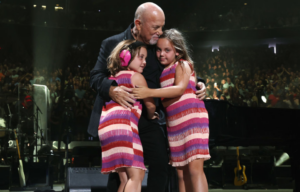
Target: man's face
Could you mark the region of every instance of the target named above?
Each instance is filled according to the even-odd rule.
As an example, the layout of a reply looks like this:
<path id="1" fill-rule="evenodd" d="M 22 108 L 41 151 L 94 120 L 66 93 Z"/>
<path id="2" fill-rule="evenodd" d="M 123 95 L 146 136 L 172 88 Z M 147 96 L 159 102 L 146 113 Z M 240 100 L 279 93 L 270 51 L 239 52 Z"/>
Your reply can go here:
<path id="1" fill-rule="evenodd" d="M 138 34 L 141 38 L 144 43 L 147 44 L 154 45 L 156 44 L 158 40 L 160 35 L 162 35 L 162 29 L 165 24 L 165 17 L 163 13 L 164 12 L 157 11 L 153 11 L 148 14 L 145 13 L 144 17 L 140 20 L 136 20 L 136 25 L 139 31 L 140 28 L 140 33 Z"/>

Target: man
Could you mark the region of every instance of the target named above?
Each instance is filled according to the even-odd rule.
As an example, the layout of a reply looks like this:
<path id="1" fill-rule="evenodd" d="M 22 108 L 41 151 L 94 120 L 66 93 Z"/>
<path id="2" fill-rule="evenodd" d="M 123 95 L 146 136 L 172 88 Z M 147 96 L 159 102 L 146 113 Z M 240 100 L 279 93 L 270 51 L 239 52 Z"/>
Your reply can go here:
<path id="1" fill-rule="evenodd" d="M 232 83 L 230 78 L 228 77 L 227 76 L 227 81 L 223 86 L 224 89 L 228 89 L 230 86 L 233 87 L 234 87 L 234 84 Z"/>
<path id="2" fill-rule="evenodd" d="M 106 39 L 102 42 L 97 62 L 90 75 L 91 76 L 90 83 L 91 87 L 97 91 L 97 96 L 91 116 L 88 132 L 95 137 L 98 136 L 98 131 L 99 121 L 103 104 L 106 101 L 113 100 L 124 107 L 131 107 L 134 102 L 134 97 L 129 93 L 133 90 L 125 87 L 119 87 L 115 81 L 108 79 L 109 75 L 106 59 L 117 44 L 123 40 L 130 39 L 135 39 L 148 45 L 147 49 L 148 55 L 146 61 L 147 64 L 143 73 L 149 88 L 160 88 L 160 83 L 159 78 L 163 69 L 163 67 L 156 58 L 156 50 L 154 45 L 157 43 L 159 37 L 162 33 L 162 29 L 165 23 L 165 18 L 163 10 L 160 7 L 153 3 L 144 3 L 137 8 L 135 15 L 134 21 L 124 32 Z M 143 146 L 145 164 L 149 166 L 149 170 L 147 186 L 148 191 L 166 192 L 165 191 L 168 179 L 168 166 L 167 143 L 165 133 L 162 131 L 165 130 L 165 122 L 164 115 L 162 111 L 162 105 L 159 98 L 155 98 L 156 110 L 160 116 L 159 120 L 147 120 L 147 111 L 143 111 L 138 124 L 140 138 Z M 118 187 L 119 179 L 117 174 L 110 174 L 107 189 L 109 191 L 117 191 Z M 197 91 L 198 95 L 196 96 L 200 99 L 204 98 L 206 89 L 204 83 L 199 83 L 201 90 Z"/>

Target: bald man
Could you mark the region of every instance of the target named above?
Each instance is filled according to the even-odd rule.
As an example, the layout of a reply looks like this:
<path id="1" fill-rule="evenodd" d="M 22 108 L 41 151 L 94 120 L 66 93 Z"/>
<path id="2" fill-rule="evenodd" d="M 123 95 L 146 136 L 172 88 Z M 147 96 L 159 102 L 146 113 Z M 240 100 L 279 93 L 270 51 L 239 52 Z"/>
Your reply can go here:
<path id="1" fill-rule="evenodd" d="M 144 69 L 143 73 L 149 88 L 160 88 L 160 76 L 163 70 L 163 66 L 159 62 L 156 57 L 156 50 L 155 46 L 159 37 L 162 33 L 162 29 L 165 24 L 165 16 L 163 11 L 160 7 L 153 3 L 144 3 L 138 7 L 135 14 L 134 23 L 130 24 L 128 28 L 123 32 L 108 38 L 102 42 L 97 62 L 94 68 L 91 72 L 90 86 L 97 91 L 97 96 L 91 116 L 88 132 L 95 137 L 98 136 L 98 127 L 103 103 L 112 100 L 120 104 L 125 107 L 131 107 L 134 102 L 134 98 L 130 93 L 131 89 L 118 86 L 116 82 L 107 78 L 111 75 L 107 68 L 107 58 L 116 45 L 123 40 L 130 39 L 135 39 L 148 45 L 147 49 L 148 55 L 146 61 L 147 65 Z M 149 169 L 147 185 L 148 192 L 165 192 L 168 180 L 168 167 L 167 140 L 165 132 L 165 120 L 162 105 L 160 99 L 155 98 L 156 109 L 160 116 L 160 119 L 150 120 L 147 117 L 147 111 L 143 110 L 138 125 L 139 133 L 143 148 L 145 164 Z M 109 179 L 107 187 L 107 191 L 112 192 L 117 192 L 119 181 L 118 174 L 109 174 Z M 204 99 L 206 89 L 204 83 L 201 82 L 197 85 L 202 89 L 198 91 L 197 98 Z M 147 109 L 144 105 L 143 109 Z"/>

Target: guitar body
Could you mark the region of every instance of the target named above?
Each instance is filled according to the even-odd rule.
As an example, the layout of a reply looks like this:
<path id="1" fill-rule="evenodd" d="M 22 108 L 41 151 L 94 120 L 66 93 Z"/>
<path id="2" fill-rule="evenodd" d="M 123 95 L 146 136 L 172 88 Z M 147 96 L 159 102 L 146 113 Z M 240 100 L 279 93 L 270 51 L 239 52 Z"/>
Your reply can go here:
<path id="1" fill-rule="evenodd" d="M 245 172 L 246 167 L 243 164 L 242 166 L 240 165 L 239 154 L 239 147 L 237 147 L 237 167 L 234 168 L 235 177 L 234 180 L 234 185 L 237 186 L 242 186 L 246 184 L 247 182 L 247 178 Z"/>
<path id="2" fill-rule="evenodd" d="M 235 175 L 234 182 L 235 187 L 236 186 L 242 186 L 247 183 L 247 178 L 245 172 L 246 167 L 243 164 L 243 166 L 238 168 L 237 166 L 234 170 Z"/>
<path id="3" fill-rule="evenodd" d="M 20 185 L 21 187 L 25 187 L 26 185 L 25 175 L 24 172 L 22 160 L 19 160 L 19 166 L 18 170 L 19 174 Z"/>

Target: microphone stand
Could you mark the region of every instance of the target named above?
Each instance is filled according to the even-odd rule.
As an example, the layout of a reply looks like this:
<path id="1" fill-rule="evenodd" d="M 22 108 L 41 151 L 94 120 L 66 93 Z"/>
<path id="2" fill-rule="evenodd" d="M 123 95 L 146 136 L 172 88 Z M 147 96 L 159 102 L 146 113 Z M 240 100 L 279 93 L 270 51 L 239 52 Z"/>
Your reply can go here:
<path id="1" fill-rule="evenodd" d="M 37 142 L 38 138 L 38 132 L 40 129 L 41 139 L 41 145 L 42 147 L 42 142 L 44 138 L 43 137 L 41 128 L 39 127 L 38 120 L 39 120 L 38 116 L 39 112 L 42 114 L 43 114 L 42 112 L 34 100 L 33 101 L 33 102 L 36 108 L 36 115 L 35 119 L 36 127 L 36 134 L 35 132 L 36 136 L 36 157 L 38 154 L 37 150 L 38 146 L 38 140 Z"/>

